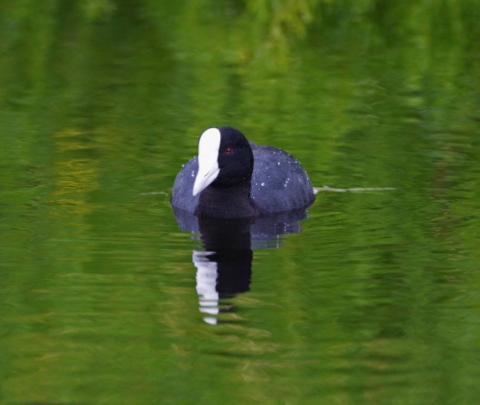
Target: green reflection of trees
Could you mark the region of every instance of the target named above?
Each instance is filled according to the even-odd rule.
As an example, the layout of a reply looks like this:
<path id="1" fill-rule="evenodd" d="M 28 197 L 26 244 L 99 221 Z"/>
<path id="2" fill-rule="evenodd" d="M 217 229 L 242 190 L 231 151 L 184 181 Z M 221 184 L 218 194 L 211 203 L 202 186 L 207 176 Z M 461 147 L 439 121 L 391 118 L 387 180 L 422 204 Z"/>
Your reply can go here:
<path id="1" fill-rule="evenodd" d="M 38 53 L 48 52 L 48 37 L 41 32 L 59 16 L 59 10 L 66 7 L 73 8 L 77 7 L 86 24 L 108 20 L 123 15 L 134 15 L 161 31 L 167 28 L 169 33 L 185 31 L 185 23 L 189 24 L 188 31 L 209 35 L 213 26 L 223 33 L 216 38 L 223 37 L 228 40 L 229 53 L 222 55 L 231 61 L 232 54 L 236 62 L 256 56 L 268 62 L 282 65 L 287 57 L 295 57 L 293 52 L 299 39 L 304 39 L 307 32 L 322 38 L 330 36 L 323 29 L 332 30 L 339 36 L 349 35 L 360 28 L 370 31 L 370 39 L 375 41 L 375 33 L 395 37 L 408 34 L 424 44 L 443 38 L 467 38 L 474 31 L 478 32 L 478 11 L 479 5 L 477 0 L 459 1 L 413 1 L 393 2 L 381 0 L 268 0 L 247 0 L 243 1 L 233 0 L 211 1 L 185 0 L 170 3 L 145 0 L 136 2 L 124 0 L 91 0 L 79 2 L 65 2 L 49 0 L 44 2 L 17 2 L 7 0 L 2 3 L 4 20 L 8 22 L 4 29 L 8 33 L 3 39 L 18 39 L 34 32 L 39 42 L 35 48 Z M 198 43 L 202 37 L 196 37 Z M 209 50 L 215 52 L 215 46 Z"/>

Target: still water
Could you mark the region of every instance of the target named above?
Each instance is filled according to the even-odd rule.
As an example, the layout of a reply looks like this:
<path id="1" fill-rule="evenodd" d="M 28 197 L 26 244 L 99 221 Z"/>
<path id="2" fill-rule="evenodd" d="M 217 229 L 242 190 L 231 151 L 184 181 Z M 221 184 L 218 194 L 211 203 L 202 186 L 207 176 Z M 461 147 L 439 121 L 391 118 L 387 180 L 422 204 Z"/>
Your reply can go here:
<path id="1" fill-rule="evenodd" d="M 410 8 L 341 2 L 276 2 L 276 8 L 249 1 L 201 2 L 182 0 L 164 5 L 153 2 L 104 1 L 31 3 L 4 0 L 0 6 L 0 271 L 0 403 L 11 404 L 474 404 L 480 403 L 480 190 L 480 55 L 478 2 L 450 2 L 434 9 L 425 2 L 405 2 Z M 300 161 L 319 191 L 307 217 L 251 229 L 245 226 L 217 231 L 213 225 L 203 234 L 181 229 L 169 204 L 171 188 L 180 166 L 196 153 L 197 139 L 206 127 L 234 125 L 255 143 L 275 145 L 289 151 Z M 213 262 L 205 244 L 228 245 Z"/>

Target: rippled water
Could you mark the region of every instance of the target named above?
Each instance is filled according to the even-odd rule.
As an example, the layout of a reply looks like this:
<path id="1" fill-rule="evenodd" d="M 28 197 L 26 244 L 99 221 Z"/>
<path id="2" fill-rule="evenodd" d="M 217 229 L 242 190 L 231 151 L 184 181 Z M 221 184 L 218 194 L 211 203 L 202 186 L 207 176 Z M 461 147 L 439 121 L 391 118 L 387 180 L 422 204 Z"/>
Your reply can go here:
<path id="1" fill-rule="evenodd" d="M 263 38 L 263 18 L 249 20 L 238 2 L 225 2 L 227 8 L 195 8 L 187 1 L 163 5 L 133 5 L 91 1 L 88 9 L 52 5 L 41 10 L 5 2 L 0 47 L 0 236 L 0 305 L 0 402 L 7 404 L 242 404 L 247 403 L 338 404 L 476 404 L 480 398 L 479 238 L 480 84 L 478 30 L 466 12 L 475 18 L 476 6 L 453 17 L 439 13 L 427 23 L 447 31 L 432 34 L 423 30 L 421 9 L 390 28 L 385 22 L 390 14 L 353 16 L 341 8 L 312 9 L 313 17 L 302 37 L 295 28 Z M 179 226 L 169 203 L 172 183 L 182 164 L 195 154 L 197 138 L 206 127 L 229 124 L 242 130 L 252 142 L 282 147 L 299 159 L 319 191 L 306 218 L 291 218 L 274 223 L 200 224 L 197 230 Z"/>

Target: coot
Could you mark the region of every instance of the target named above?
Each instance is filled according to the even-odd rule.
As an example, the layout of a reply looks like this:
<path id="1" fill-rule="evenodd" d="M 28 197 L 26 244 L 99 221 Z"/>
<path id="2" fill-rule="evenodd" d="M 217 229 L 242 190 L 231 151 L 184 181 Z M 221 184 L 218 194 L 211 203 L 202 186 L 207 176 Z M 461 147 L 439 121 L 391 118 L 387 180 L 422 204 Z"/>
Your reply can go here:
<path id="1" fill-rule="evenodd" d="M 176 210 L 181 210 L 202 218 L 255 218 L 293 210 L 306 209 L 312 204 L 315 198 L 312 185 L 306 172 L 295 158 L 279 148 L 267 146 L 259 146 L 249 142 L 239 130 L 231 127 L 209 128 L 200 136 L 198 145 L 199 153 L 184 165 L 176 177 L 172 192 L 171 205 Z"/>

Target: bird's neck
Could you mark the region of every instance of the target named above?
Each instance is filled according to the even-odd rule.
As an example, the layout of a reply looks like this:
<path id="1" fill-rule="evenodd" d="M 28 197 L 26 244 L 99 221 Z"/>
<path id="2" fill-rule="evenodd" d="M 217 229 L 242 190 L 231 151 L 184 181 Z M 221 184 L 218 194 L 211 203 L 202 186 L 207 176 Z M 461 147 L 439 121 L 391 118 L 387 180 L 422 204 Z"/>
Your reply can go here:
<path id="1" fill-rule="evenodd" d="M 194 215 L 203 218 L 222 218 L 226 219 L 231 218 L 253 218 L 259 215 L 258 210 L 251 198 L 250 192 L 251 188 L 251 181 L 247 181 L 234 187 L 218 187 L 211 185 L 200 193 L 199 203 Z"/>

